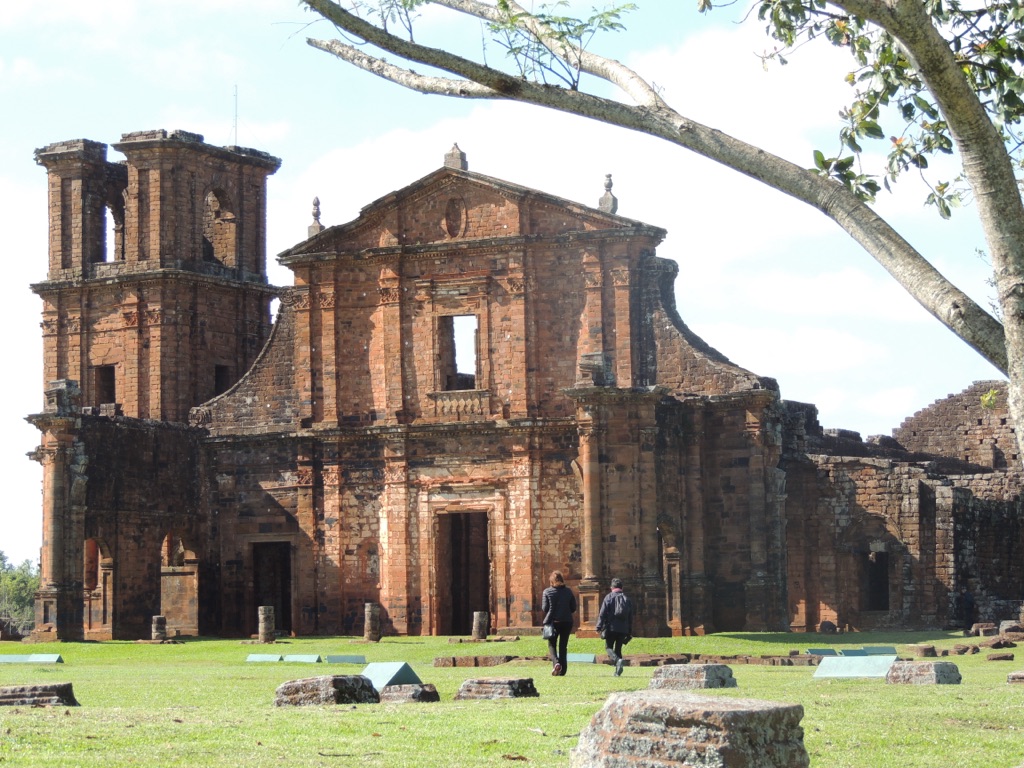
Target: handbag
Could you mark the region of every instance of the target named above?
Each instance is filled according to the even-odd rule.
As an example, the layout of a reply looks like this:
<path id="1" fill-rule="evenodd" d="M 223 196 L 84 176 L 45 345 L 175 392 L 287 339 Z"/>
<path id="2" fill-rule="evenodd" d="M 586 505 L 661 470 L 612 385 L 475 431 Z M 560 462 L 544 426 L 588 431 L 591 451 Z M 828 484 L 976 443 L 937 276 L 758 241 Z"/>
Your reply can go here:
<path id="1" fill-rule="evenodd" d="M 556 635 L 554 626 L 546 623 L 542 628 L 541 637 L 546 640 L 554 639 Z"/>

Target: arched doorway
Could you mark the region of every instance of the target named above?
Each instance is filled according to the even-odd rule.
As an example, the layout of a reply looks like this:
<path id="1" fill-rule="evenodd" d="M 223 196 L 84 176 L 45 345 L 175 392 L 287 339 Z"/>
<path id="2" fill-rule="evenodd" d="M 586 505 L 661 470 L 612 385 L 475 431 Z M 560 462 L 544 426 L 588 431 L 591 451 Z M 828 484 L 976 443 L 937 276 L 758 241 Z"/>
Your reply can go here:
<path id="1" fill-rule="evenodd" d="M 198 560 L 195 553 L 181 536 L 172 531 L 167 533 L 161 545 L 160 612 L 166 619 L 168 636 L 180 635 L 195 636 L 199 634 L 198 606 L 199 578 Z"/>

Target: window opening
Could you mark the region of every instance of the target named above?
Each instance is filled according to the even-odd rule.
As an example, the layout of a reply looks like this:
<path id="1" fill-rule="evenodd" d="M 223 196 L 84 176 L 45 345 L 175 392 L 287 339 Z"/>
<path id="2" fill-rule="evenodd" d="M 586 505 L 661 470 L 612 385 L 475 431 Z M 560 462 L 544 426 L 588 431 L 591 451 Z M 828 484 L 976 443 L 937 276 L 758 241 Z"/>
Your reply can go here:
<path id="1" fill-rule="evenodd" d="M 94 367 L 94 383 L 96 402 L 97 405 L 112 403 L 116 403 L 116 388 L 115 365 L 105 365 Z"/>
<path id="2" fill-rule="evenodd" d="M 441 316 L 438 321 L 438 353 L 442 387 L 446 391 L 469 390 L 476 389 L 478 370 L 478 319 L 476 315 Z"/>
<path id="3" fill-rule="evenodd" d="M 227 391 L 232 386 L 233 382 L 230 366 L 222 365 L 216 365 L 214 374 L 214 396 L 220 395 Z"/>

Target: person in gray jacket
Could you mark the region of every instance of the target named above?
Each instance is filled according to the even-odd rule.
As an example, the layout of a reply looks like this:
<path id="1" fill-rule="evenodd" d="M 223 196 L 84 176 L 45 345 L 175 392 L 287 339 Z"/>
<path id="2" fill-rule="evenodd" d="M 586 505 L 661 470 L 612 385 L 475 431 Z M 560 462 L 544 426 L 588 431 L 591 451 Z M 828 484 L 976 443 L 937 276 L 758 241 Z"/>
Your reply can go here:
<path id="1" fill-rule="evenodd" d="M 635 606 L 628 596 L 624 593 L 622 580 L 614 577 L 611 582 L 611 591 L 605 596 L 600 609 L 596 629 L 605 641 L 607 654 L 615 667 L 614 676 L 621 676 L 624 664 L 621 648 L 631 640 Z"/>

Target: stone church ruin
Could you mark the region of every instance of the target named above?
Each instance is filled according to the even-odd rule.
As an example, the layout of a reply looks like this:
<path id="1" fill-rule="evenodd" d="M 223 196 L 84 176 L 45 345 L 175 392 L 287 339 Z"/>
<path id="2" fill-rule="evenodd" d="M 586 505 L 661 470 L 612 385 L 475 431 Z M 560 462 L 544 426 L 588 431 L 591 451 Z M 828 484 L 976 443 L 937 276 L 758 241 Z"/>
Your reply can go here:
<path id="1" fill-rule="evenodd" d="M 474 612 L 487 611 L 494 631 L 522 631 L 540 624 L 540 596 L 551 570 L 561 569 L 580 597 L 579 632 L 593 632 L 599 603 L 613 575 L 624 579 L 638 604 L 638 635 L 683 635 L 718 631 L 815 630 L 822 621 L 858 629 L 950 626 L 958 588 L 968 583 L 984 616 L 1017 606 L 1024 591 L 1019 462 L 1004 393 L 993 410 L 979 404 L 989 381 L 923 410 L 884 439 L 820 427 L 814 406 L 782 401 L 776 382 L 735 365 L 689 330 L 675 310 L 676 263 L 655 255 L 666 230 L 617 215 L 609 183 L 596 209 L 470 171 L 457 146 L 438 170 L 366 205 L 350 223 L 324 228 L 316 214 L 307 239 L 278 257 L 294 274 L 293 288 L 268 285 L 265 253 L 266 181 L 281 161 L 258 150 L 208 145 L 196 134 L 158 130 L 126 134 L 113 147 L 124 160 L 107 160 L 107 145 L 85 139 L 51 144 L 35 154 L 49 176 L 49 267 L 45 280 L 32 286 L 43 302 L 45 405 L 29 419 L 42 433 L 34 458 L 43 465 L 43 543 L 34 639 L 148 638 L 154 614 L 179 634 L 246 636 L 256 632 L 258 606 L 273 606 L 279 632 L 302 634 L 361 634 L 365 603 L 377 603 L 388 634 L 469 634 Z"/>

